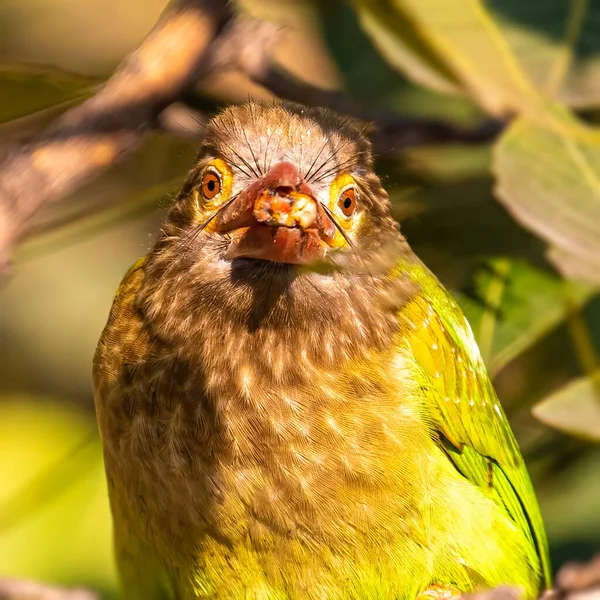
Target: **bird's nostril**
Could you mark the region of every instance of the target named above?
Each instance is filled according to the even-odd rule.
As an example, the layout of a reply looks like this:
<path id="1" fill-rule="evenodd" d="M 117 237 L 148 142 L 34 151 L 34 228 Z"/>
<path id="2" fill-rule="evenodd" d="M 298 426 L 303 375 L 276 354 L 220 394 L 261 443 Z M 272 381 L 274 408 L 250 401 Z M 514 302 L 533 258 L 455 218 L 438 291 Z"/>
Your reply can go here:
<path id="1" fill-rule="evenodd" d="M 281 186 L 277 186 L 274 190 L 275 194 L 277 194 L 281 196 L 287 196 L 292 193 L 292 192 L 297 191 L 296 188 L 290 185 L 279 185 Z"/>

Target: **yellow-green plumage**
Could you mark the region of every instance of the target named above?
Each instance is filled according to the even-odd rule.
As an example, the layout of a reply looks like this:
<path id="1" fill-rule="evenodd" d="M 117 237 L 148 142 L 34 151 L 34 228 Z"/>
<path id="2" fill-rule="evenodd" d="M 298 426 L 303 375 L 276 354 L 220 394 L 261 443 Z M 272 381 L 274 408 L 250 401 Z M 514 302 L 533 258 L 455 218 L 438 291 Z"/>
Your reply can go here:
<path id="1" fill-rule="evenodd" d="M 105 453 L 118 558 L 126 598 L 305 599 L 412 599 L 435 584 L 466 591 L 502 584 L 519 586 L 527 598 L 534 598 L 550 577 L 545 534 L 531 485 L 516 443 L 489 380 L 469 328 L 461 312 L 433 275 L 412 255 L 389 216 L 388 199 L 371 170 L 369 147 L 353 126 L 326 113 L 277 106 L 265 108 L 252 106 L 229 110 L 207 135 L 228 135 L 200 154 L 198 170 L 215 154 L 226 159 L 250 160 L 264 154 L 265 169 L 283 155 L 306 173 L 320 146 L 315 145 L 315 132 L 329 135 L 337 167 L 354 175 L 361 204 L 355 222 L 344 225 L 353 250 L 331 254 L 339 269 L 326 273 L 243 258 L 232 266 L 220 254 L 230 241 L 210 232 L 185 236 L 201 219 L 193 202 L 194 170 L 154 251 L 130 270 L 118 293 L 95 358 L 96 404 Z M 316 197 L 334 183 L 306 176 Z M 250 184 L 238 173 L 241 189 Z M 360 261 L 345 263 L 361 251 Z"/>

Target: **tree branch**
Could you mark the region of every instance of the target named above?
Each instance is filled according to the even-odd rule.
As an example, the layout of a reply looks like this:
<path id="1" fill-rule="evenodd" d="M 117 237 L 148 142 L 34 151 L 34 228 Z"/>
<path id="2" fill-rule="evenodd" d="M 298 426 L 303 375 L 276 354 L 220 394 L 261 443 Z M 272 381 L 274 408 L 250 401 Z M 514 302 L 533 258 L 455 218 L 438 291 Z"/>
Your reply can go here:
<path id="1" fill-rule="evenodd" d="M 456 127 L 444 121 L 400 115 L 394 112 L 362 105 L 343 91 L 323 89 L 299 79 L 273 61 L 270 51 L 280 32 L 271 24 L 252 19 L 231 21 L 222 35 L 216 41 L 206 66 L 215 70 L 236 70 L 242 72 L 252 81 L 270 91 L 274 96 L 309 106 L 321 106 L 372 124 L 374 128 L 375 140 L 380 151 L 387 152 L 397 152 L 409 147 L 431 143 L 482 143 L 491 141 L 502 130 L 502 123 L 491 119 L 474 129 L 467 129 Z"/>
<path id="2" fill-rule="evenodd" d="M 136 148 L 161 111 L 178 97 L 196 78 L 208 48 L 229 17 L 225 0 L 175 0 L 169 6 L 156 26 L 136 52 L 129 56 L 95 96 L 61 116 L 35 141 L 10 156 L 0 169 L 0 272 L 7 267 L 11 249 L 33 214 L 43 205 L 64 196 Z"/>
<path id="3" fill-rule="evenodd" d="M 541 593 L 538 600 L 598 600 L 600 596 L 600 554 L 586 563 L 567 563 L 558 572 L 553 589 Z M 9 580 L 0 580 L 0 600 L 98 600 L 97 596 L 91 591 L 82 589 L 65 589 L 29 581 Z M 495 588 L 461 595 L 458 600 L 517 600 L 522 594 L 520 590 L 507 586 L 499 586 Z"/>
<path id="4" fill-rule="evenodd" d="M 99 600 L 98 596 L 90 590 L 77 588 L 71 589 L 65 589 L 31 581 L 17 580 L 0 580 L 0 600 Z"/>
<path id="5" fill-rule="evenodd" d="M 44 205 L 63 197 L 136 149 L 150 129 L 157 127 L 177 136 L 199 137 L 203 134 L 205 118 L 201 111 L 189 111 L 182 103 L 195 104 L 189 92 L 199 79 L 214 72 L 239 71 L 278 97 L 305 104 L 323 106 L 374 124 L 373 138 L 379 153 L 395 152 L 419 144 L 452 142 L 477 143 L 489 141 L 499 132 L 500 124 L 492 121 L 477 129 L 466 131 L 440 121 L 415 118 L 363 106 L 343 92 L 322 89 L 294 77 L 271 59 L 271 49 L 278 38 L 279 30 L 274 24 L 253 19 L 235 19 L 227 8 L 228 0 L 173 0 L 154 29 L 136 52 L 129 56 L 95 96 L 62 115 L 36 140 L 13 153 L 0 168 L 0 276 L 10 263 L 10 253 L 32 216 Z"/>
<path id="6" fill-rule="evenodd" d="M 253 80 L 280 97 L 305 104 L 322 106 L 373 124 L 375 128 L 374 135 L 376 144 L 382 152 L 397 152 L 407 148 L 430 143 L 476 143 L 489 142 L 502 128 L 496 121 L 487 121 L 482 127 L 474 129 L 461 129 L 442 121 L 401 115 L 385 110 L 368 107 L 360 104 L 343 92 L 335 90 L 325 90 L 299 80 L 274 63 L 268 61 L 259 72 L 248 73 Z"/>

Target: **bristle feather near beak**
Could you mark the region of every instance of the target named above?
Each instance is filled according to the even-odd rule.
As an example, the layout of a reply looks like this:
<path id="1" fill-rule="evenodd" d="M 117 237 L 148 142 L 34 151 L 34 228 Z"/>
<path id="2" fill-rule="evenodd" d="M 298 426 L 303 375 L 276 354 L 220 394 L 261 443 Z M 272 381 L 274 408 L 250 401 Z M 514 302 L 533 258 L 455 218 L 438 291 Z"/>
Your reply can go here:
<path id="1" fill-rule="evenodd" d="M 214 231 L 232 234 L 231 246 L 226 254 L 226 258 L 248 257 L 297 264 L 307 264 L 323 258 L 334 240 L 336 228 L 331 219 L 293 164 L 288 162 L 281 162 L 272 167 L 267 174 L 255 181 L 242 192 L 237 199 L 217 215 L 214 222 Z"/>

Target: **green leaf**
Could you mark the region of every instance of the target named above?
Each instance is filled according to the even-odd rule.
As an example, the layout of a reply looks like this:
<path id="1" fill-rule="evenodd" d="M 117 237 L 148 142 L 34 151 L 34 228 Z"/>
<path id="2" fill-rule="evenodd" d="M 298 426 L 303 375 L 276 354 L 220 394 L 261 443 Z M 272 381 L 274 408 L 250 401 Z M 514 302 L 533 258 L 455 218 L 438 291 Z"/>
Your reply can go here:
<path id="1" fill-rule="evenodd" d="M 78 99 L 82 99 L 92 93 L 97 82 L 93 79 L 65 72 L 57 68 L 21 65 L 0 65 L 0 120 L 1 124 L 54 106 Z"/>
<path id="2" fill-rule="evenodd" d="M 414 78 L 414 71 L 407 64 L 402 50 L 407 24 L 439 65 L 459 82 L 459 89 L 468 94 L 492 114 L 503 115 L 531 104 L 537 95 L 522 68 L 516 60 L 496 22 L 482 1 L 464 0 L 406 0 L 400 3 L 389 0 L 355 0 L 356 5 L 363 15 L 363 20 L 376 18 L 387 26 L 388 34 L 384 39 L 396 41 L 397 45 L 380 46 L 393 65 L 403 65 L 405 71 Z M 432 64 L 434 59 L 427 61 Z"/>
<path id="3" fill-rule="evenodd" d="M 101 450 L 93 414 L 76 407 L 46 399 L 36 399 L 20 396 L 5 396 L 0 399 L 0 471 L 2 478 L 0 489 L 0 561 L 3 577 L 35 579 L 69 585 L 89 585 L 108 590 L 115 588 L 115 575 L 112 562 L 111 525 Z"/>
<path id="4" fill-rule="evenodd" d="M 566 433 L 589 441 L 600 442 L 600 371 L 597 371 L 590 376 L 576 379 L 544 400 L 533 407 L 533 413 L 535 417 L 545 424 Z"/>
<path id="5" fill-rule="evenodd" d="M 483 176 L 488 172 L 491 159 L 489 146 L 478 145 L 474 146 L 446 145 L 442 146 L 423 146 L 406 150 L 402 156 L 402 160 L 407 163 L 407 167 L 419 176 L 438 182 L 456 182 Z"/>
<path id="6" fill-rule="evenodd" d="M 585 284 L 567 281 L 547 271 L 535 267 L 524 261 L 505 258 L 498 258 L 488 262 L 486 267 L 475 272 L 473 280 L 473 298 L 463 293 L 455 293 L 457 299 L 470 323 L 485 361 L 491 373 L 495 374 L 504 366 L 555 328 L 574 310 L 580 307 L 592 297 L 595 288 Z"/>
<path id="7" fill-rule="evenodd" d="M 511 49 L 536 87 L 548 96 L 577 109 L 600 104 L 600 91 L 597 85 L 597 79 L 600 73 L 600 3 L 587 0 L 544 0 L 536 2 L 524 2 L 520 0 L 488 0 L 490 11 L 499 24 Z"/>
<path id="8" fill-rule="evenodd" d="M 546 113 L 542 113 L 535 118 L 523 117 L 516 120 L 502 136 L 494 151 L 493 170 L 497 178 L 496 195 L 515 218 L 555 248 L 550 255 L 559 268 L 564 267 L 565 274 L 600 281 L 600 129 L 584 126 L 566 111 L 552 107 Z"/>
<path id="9" fill-rule="evenodd" d="M 396 9 L 385 2 L 364 0 L 354 0 L 362 26 L 371 37 L 376 47 L 392 66 L 405 73 L 418 83 L 439 92 L 454 93 L 461 93 L 462 89 L 461 83 L 419 29 L 405 11 Z"/>
<path id="10" fill-rule="evenodd" d="M 343 78 L 344 88 L 356 99 L 372 108 L 376 107 L 401 113 L 450 120 L 457 126 L 476 127 L 483 117 L 481 112 L 469 99 L 456 95 L 449 97 L 447 86 L 437 86 L 432 83 L 430 87 L 417 86 L 386 62 L 375 46 L 382 41 L 378 36 L 369 38 L 359 22 L 359 15 L 354 11 L 346 0 L 322 0 L 314 4 L 317 8 L 321 27 L 330 54 Z"/>
<path id="11" fill-rule="evenodd" d="M 463 92 L 475 99 L 492 114 L 503 115 L 535 109 L 536 97 L 540 93 L 578 107 L 592 106 L 600 103 L 600 89 L 596 84 L 600 69 L 600 5 L 586 0 L 552 0 L 524 2 L 520 0 L 371 0 L 353 0 L 366 30 L 390 63 L 421 83 L 438 90 Z"/>

